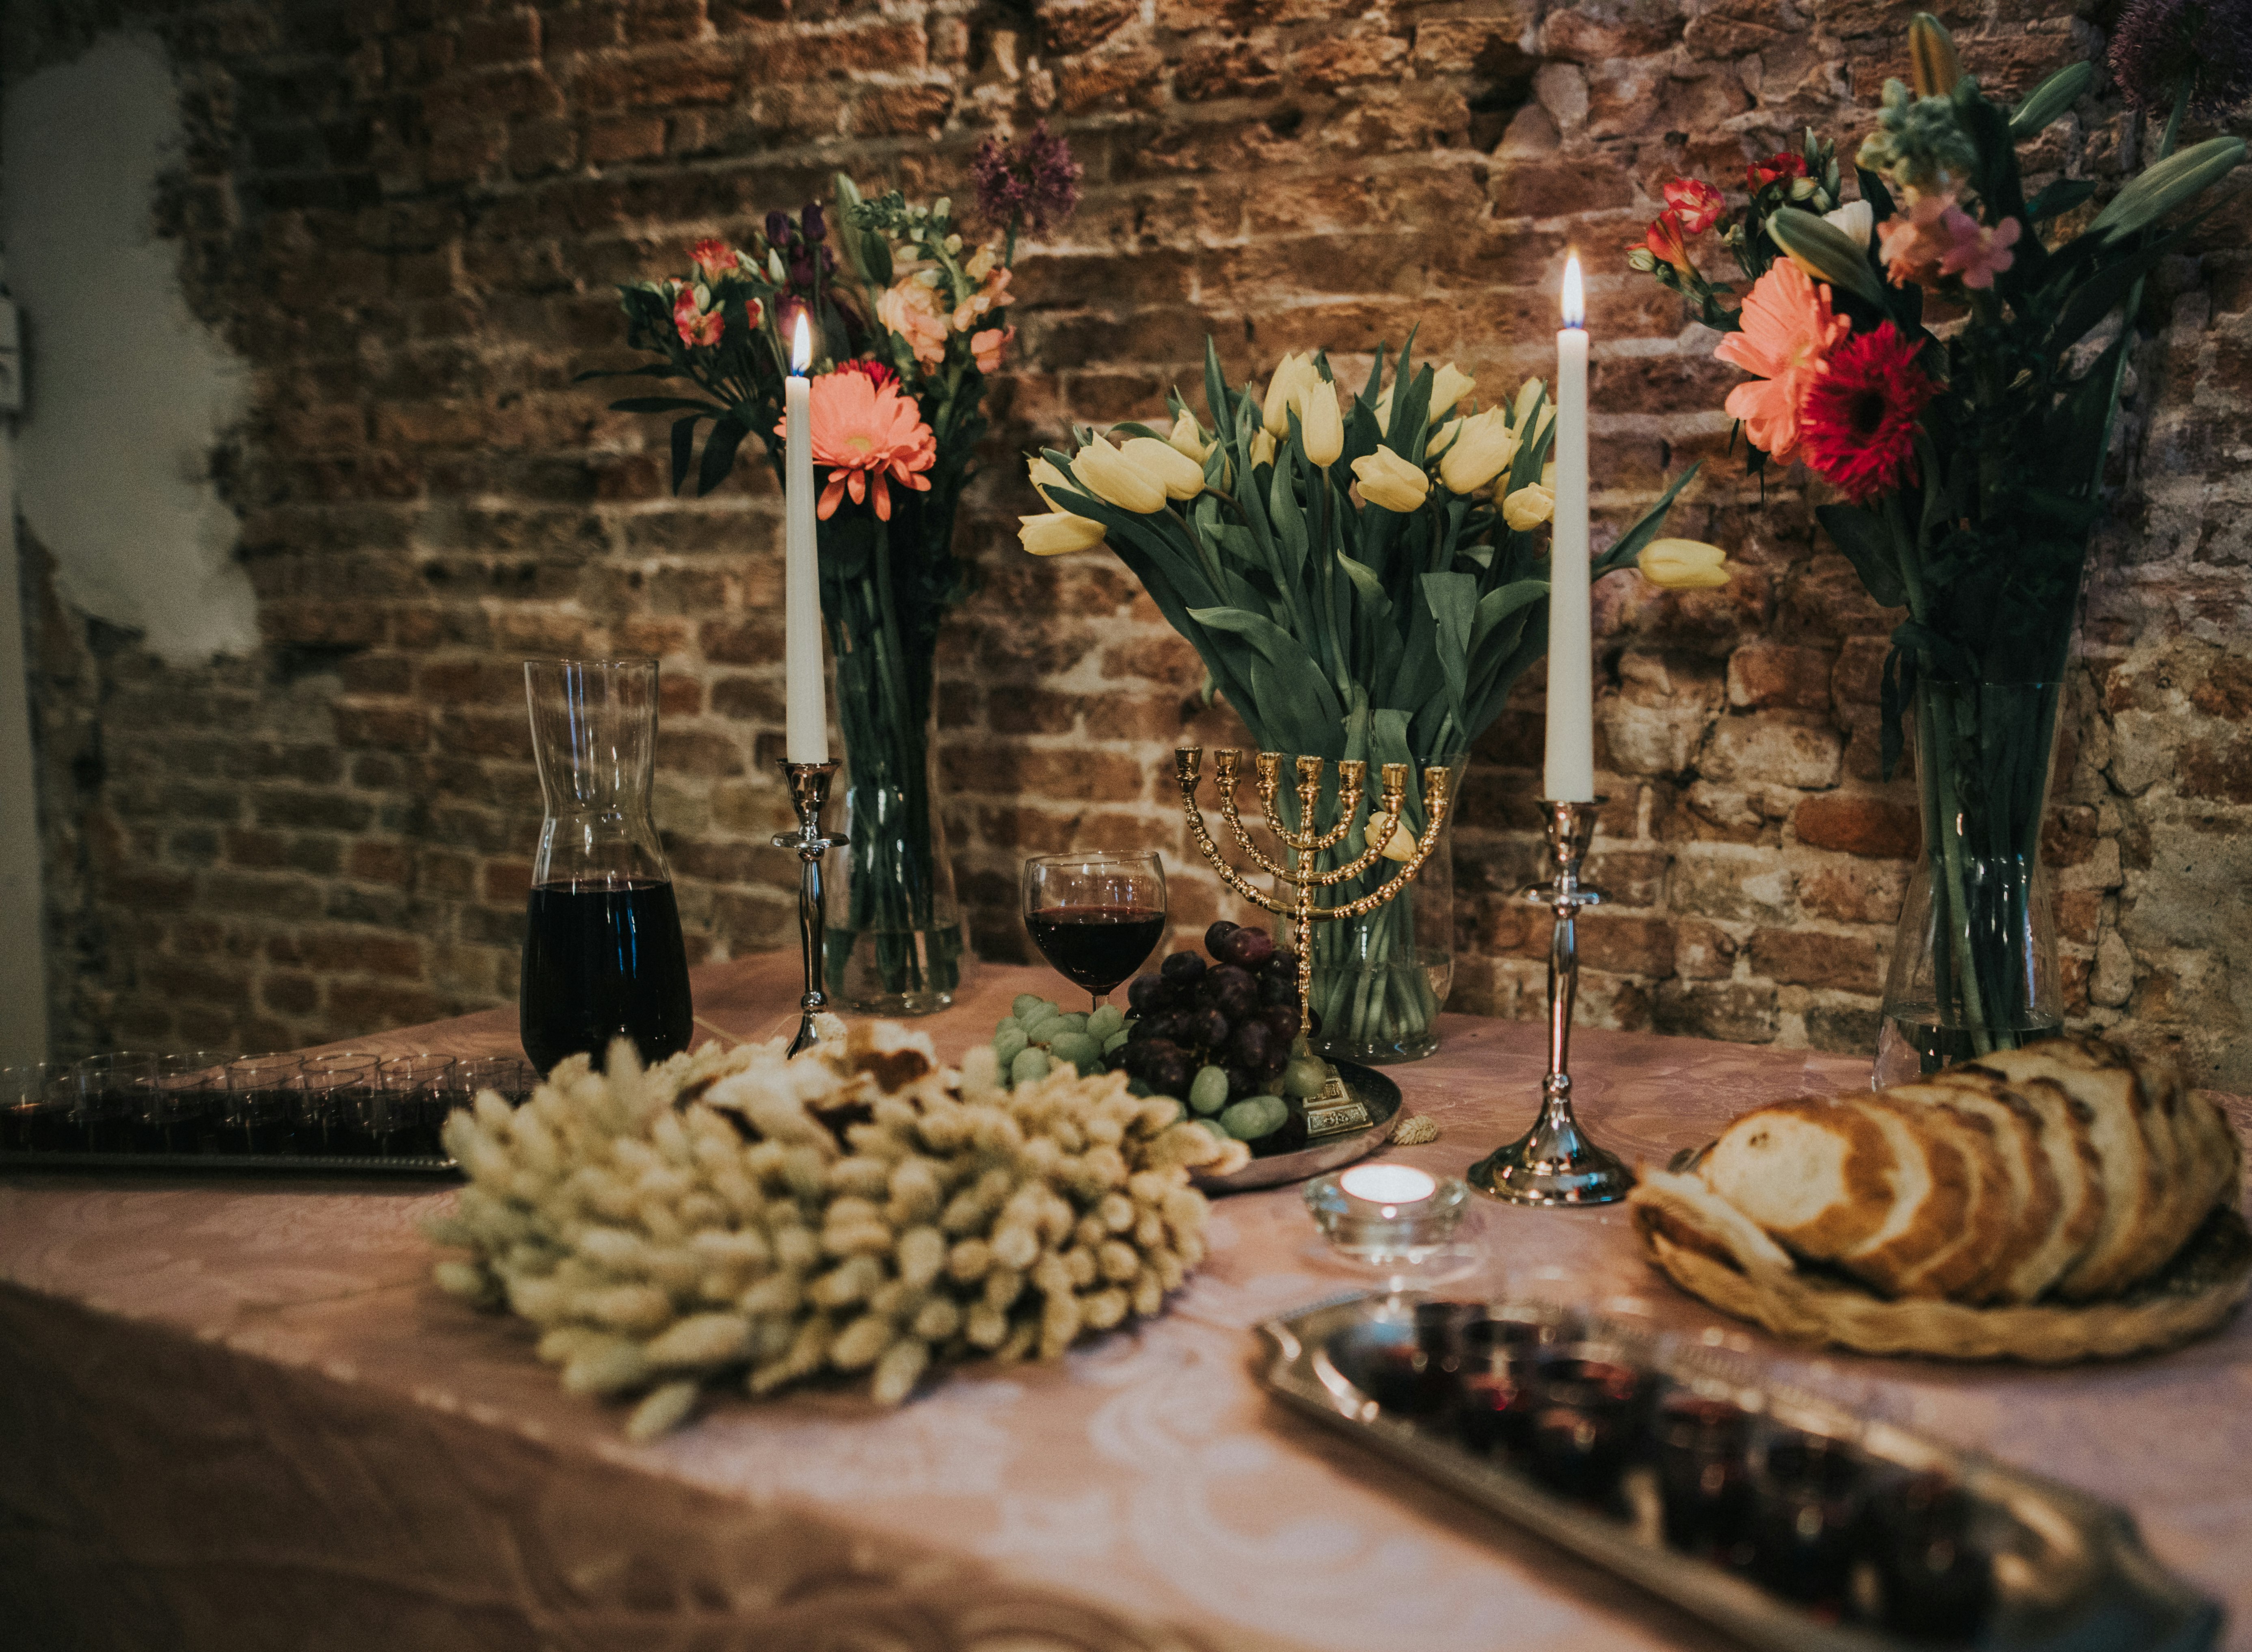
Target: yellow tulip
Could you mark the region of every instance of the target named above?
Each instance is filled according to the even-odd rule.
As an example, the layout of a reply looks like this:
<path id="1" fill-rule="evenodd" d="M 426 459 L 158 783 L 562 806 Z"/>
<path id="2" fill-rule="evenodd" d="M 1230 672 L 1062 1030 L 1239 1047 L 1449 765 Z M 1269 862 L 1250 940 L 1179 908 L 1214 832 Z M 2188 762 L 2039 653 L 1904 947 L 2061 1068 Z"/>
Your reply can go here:
<path id="1" fill-rule="evenodd" d="M 1074 472 L 1088 490 L 1109 503 L 1138 514 L 1150 514 L 1164 509 L 1166 498 L 1165 488 L 1156 477 L 1132 462 L 1105 441 L 1098 438 L 1073 455 Z"/>
<path id="2" fill-rule="evenodd" d="M 1298 405 L 1303 420 L 1303 406 L 1308 383 L 1321 387 L 1322 381 L 1310 353 L 1287 354 L 1274 370 L 1262 408 L 1262 424 L 1268 434 L 1279 438 L 1288 434 L 1287 408 Z"/>
<path id="3" fill-rule="evenodd" d="M 1255 433 L 1250 449 L 1250 458 L 1253 467 L 1273 464 L 1277 445 L 1275 437 L 1262 427 Z"/>
<path id="4" fill-rule="evenodd" d="M 1463 420 L 1458 418 L 1448 421 L 1428 438 L 1426 445 L 1425 460 L 1427 463 L 1444 454 L 1452 445 L 1462 431 Z"/>
<path id="5" fill-rule="evenodd" d="M 1542 380 L 1536 377 L 1527 378 L 1521 386 L 1514 403 L 1512 426 L 1522 431 L 1533 413 L 1534 407 L 1545 401 L 1547 388 Z"/>
<path id="6" fill-rule="evenodd" d="M 1729 583 L 1725 551 L 1715 545 L 1682 538 L 1659 538 L 1643 548 L 1637 560 L 1644 579 L 1665 589 L 1682 590 L 1723 587 Z"/>
<path id="7" fill-rule="evenodd" d="M 1041 515 L 1020 517 L 1019 538 L 1025 550 L 1033 555 L 1050 556 L 1094 548 L 1103 544 L 1106 531 L 1101 524 L 1067 512 L 1058 511 Z"/>
<path id="8" fill-rule="evenodd" d="M 1450 491 L 1466 495 L 1491 482 L 1512 463 L 1519 446 L 1518 437 L 1507 426 L 1505 411 L 1494 407 L 1457 421 L 1459 431 L 1440 461 L 1440 477 Z"/>
<path id="9" fill-rule="evenodd" d="M 1424 471 L 1387 448 L 1381 448 L 1352 462 L 1352 466 L 1364 501 L 1401 514 L 1411 512 L 1422 505 L 1428 493 L 1429 478 Z"/>
<path id="10" fill-rule="evenodd" d="M 1308 460 L 1317 466 L 1326 467 L 1335 462 L 1341 453 L 1344 438 L 1340 410 L 1333 387 L 1317 379 L 1299 407 L 1302 443 Z"/>
<path id="11" fill-rule="evenodd" d="M 1205 483 L 1201 464 L 1164 441 L 1152 437 L 1136 437 L 1124 442 L 1122 451 L 1127 461 L 1158 482 L 1168 499 L 1181 500 L 1194 498 L 1204 490 Z"/>
<path id="12" fill-rule="evenodd" d="M 1412 858 L 1417 843 L 1395 817 L 1383 810 L 1372 809 L 1363 833 L 1368 843 L 1382 843 L 1381 857 L 1402 864 Z"/>
<path id="13" fill-rule="evenodd" d="M 1549 487 L 1541 483 L 1532 483 L 1509 493 L 1503 502 L 1503 517 L 1511 530 L 1521 532 L 1529 531 L 1552 519 L 1554 503 L 1553 492 Z"/>
<path id="14" fill-rule="evenodd" d="M 1380 395 L 1374 406 L 1373 413 L 1380 433 L 1387 433 L 1390 426 L 1394 396 L 1393 387 L 1387 385 Z"/>
<path id="15" fill-rule="evenodd" d="M 1463 400 L 1475 391 L 1477 382 L 1474 378 L 1461 371 L 1450 362 L 1438 369 L 1435 374 L 1430 405 L 1431 416 L 1437 417 L 1450 412 Z"/>
<path id="16" fill-rule="evenodd" d="M 1178 416 L 1167 440 L 1175 449 L 1201 465 L 1209 454 L 1211 443 L 1205 441 L 1201 427 L 1192 414 L 1184 411 Z"/>
<path id="17" fill-rule="evenodd" d="M 1043 456 L 1036 454 L 1028 458 L 1028 477 L 1036 492 L 1053 510 L 1062 509 L 1053 494 L 1049 491 L 1050 488 L 1072 489 L 1073 485 L 1056 467 Z"/>

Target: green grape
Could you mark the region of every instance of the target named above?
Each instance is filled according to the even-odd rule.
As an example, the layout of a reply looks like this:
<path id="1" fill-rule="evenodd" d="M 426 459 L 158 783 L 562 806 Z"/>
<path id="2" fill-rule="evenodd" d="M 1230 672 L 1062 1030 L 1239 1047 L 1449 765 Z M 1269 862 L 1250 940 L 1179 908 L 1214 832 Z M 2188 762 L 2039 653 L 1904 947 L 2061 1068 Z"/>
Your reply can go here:
<path id="1" fill-rule="evenodd" d="M 1204 1128 L 1215 1137 L 1223 1141 L 1232 1139 L 1219 1119 L 1215 1117 L 1194 1117 L 1192 1121 Z"/>
<path id="2" fill-rule="evenodd" d="M 1126 1017 L 1116 1006 L 1106 1003 L 1088 1016 L 1086 1030 L 1097 1038 L 1107 1039 L 1124 1028 Z"/>
<path id="3" fill-rule="evenodd" d="M 1292 1059 L 1285 1068 L 1282 1077 L 1284 1093 L 1301 1099 L 1310 1099 L 1319 1094 L 1328 1082 L 1328 1070 L 1325 1063 L 1316 1058 L 1303 1057 Z"/>
<path id="4" fill-rule="evenodd" d="M 1055 1061 L 1067 1062 L 1084 1068 L 1092 1064 L 1099 1064 L 1102 1053 L 1097 1042 L 1082 1032 L 1067 1031 L 1057 1035 L 1049 1045 L 1049 1053 Z"/>
<path id="5" fill-rule="evenodd" d="M 1129 1040 L 1129 1034 L 1122 1029 L 1109 1034 L 1104 1040 L 1102 1052 L 1107 1056 L 1125 1046 Z"/>
<path id="6" fill-rule="evenodd" d="M 1062 1014 L 1061 1017 L 1067 1027 L 1074 1031 L 1085 1031 L 1088 1028 L 1089 1016 L 1084 1012 L 1070 1012 Z"/>
<path id="7" fill-rule="evenodd" d="M 1020 1020 L 1026 1018 L 1029 1013 L 1047 1002 L 1035 993 L 1018 994 L 1012 1002 L 1011 1015 Z"/>
<path id="8" fill-rule="evenodd" d="M 993 1040 L 993 1047 L 997 1059 L 1002 1071 L 1007 1072 L 1018 1055 L 1029 1047 L 1029 1041 L 1021 1027 L 1012 1020 L 1005 1023 Z"/>
<path id="9" fill-rule="evenodd" d="M 1201 1114 L 1217 1114 L 1227 1104 L 1229 1087 L 1225 1070 L 1214 1065 L 1205 1065 L 1196 1074 L 1190 1087 L 1189 1104 L 1195 1112 Z"/>
<path id="10" fill-rule="evenodd" d="M 1051 1069 L 1050 1057 L 1046 1052 L 1035 1047 L 1027 1047 L 1014 1058 L 1010 1067 L 1010 1079 L 1012 1086 L 1035 1080 L 1047 1075 Z"/>
<path id="11" fill-rule="evenodd" d="M 1240 1141 L 1253 1142 L 1265 1136 L 1282 1126 L 1288 1117 L 1287 1106 L 1277 1098 L 1259 1096 L 1235 1102 L 1219 1114 L 1220 1123 L 1228 1135 Z"/>
<path id="12" fill-rule="evenodd" d="M 1146 1082 L 1137 1078 L 1129 1079 L 1127 1088 L 1129 1094 L 1140 1098 L 1149 1098 L 1156 1093 Z"/>

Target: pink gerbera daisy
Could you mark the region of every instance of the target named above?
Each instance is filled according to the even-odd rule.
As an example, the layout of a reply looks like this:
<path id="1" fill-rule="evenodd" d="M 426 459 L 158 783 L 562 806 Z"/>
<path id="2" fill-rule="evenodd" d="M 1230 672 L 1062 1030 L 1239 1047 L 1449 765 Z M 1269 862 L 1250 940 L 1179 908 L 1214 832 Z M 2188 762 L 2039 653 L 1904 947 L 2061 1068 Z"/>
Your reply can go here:
<path id="1" fill-rule="evenodd" d="M 935 437 L 914 401 L 901 396 L 895 383 L 879 387 L 865 371 L 841 370 L 813 378 L 810 391 L 810 431 L 814 464 L 831 468 L 817 504 L 817 516 L 828 520 L 847 494 L 856 504 L 872 498 L 877 517 L 888 521 L 891 514 L 889 483 L 894 481 L 914 490 L 928 491 L 930 483 L 927 475 L 935 460 Z"/>
<path id="2" fill-rule="evenodd" d="M 1817 285 L 1791 260 L 1777 259 L 1755 285 L 1739 315 L 1741 330 L 1726 336 L 1715 351 L 1716 357 L 1760 377 L 1736 387 L 1727 397 L 1726 411 L 1744 423 L 1750 441 L 1781 464 L 1793 458 L 1799 439 L 1799 409 L 1810 385 L 1823 372 L 1827 352 L 1851 330 L 1848 318 L 1832 314 L 1828 287 Z"/>
<path id="3" fill-rule="evenodd" d="M 1922 411 L 1938 393 L 1939 386 L 1917 360 L 1921 344 L 1887 323 L 1838 346 L 1830 356 L 1826 371 L 1814 379 L 1805 393 L 1800 420 L 1804 456 L 1810 467 L 1858 504 L 1911 482 L 1915 475 L 1915 434 Z"/>

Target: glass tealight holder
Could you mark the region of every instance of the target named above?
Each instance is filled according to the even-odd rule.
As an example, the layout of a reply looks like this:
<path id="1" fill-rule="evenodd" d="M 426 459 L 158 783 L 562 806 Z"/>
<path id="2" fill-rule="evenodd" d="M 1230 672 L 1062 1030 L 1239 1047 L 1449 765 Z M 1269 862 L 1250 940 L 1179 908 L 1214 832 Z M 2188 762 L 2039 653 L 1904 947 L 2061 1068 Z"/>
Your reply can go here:
<path id="1" fill-rule="evenodd" d="M 1384 1268 L 1403 1266 L 1412 1268 L 1455 1248 L 1468 1203 L 1468 1187 L 1456 1177 L 1438 1177 L 1404 1163 L 1383 1162 L 1357 1165 L 1313 1179 L 1303 1196 L 1317 1227 L 1329 1245 L 1345 1259 L 1362 1266 Z"/>

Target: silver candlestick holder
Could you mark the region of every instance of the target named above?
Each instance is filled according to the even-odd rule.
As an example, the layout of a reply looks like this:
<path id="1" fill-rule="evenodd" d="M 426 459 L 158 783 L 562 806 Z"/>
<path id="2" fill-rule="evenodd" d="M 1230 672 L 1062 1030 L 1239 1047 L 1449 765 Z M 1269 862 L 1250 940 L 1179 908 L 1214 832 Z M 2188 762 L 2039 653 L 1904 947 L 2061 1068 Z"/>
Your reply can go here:
<path id="1" fill-rule="evenodd" d="M 1591 1205 L 1618 1202 L 1633 1184 L 1633 1175 L 1616 1156 L 1589 1141 L 1573 1114 L 1568 1053 L 1578 968 L 1574 922 L 1577 910 L 1602 903 L 1601 892 L 1580 883 L 1580 875 L 1595 829 L 1600 799 L 1591 802 L 1544 801 L 1545 825 L 1553 874 L 1551 882 L 1529 888 L 1526 898 L 1548 906 L 1554 916 L 1548 972 L 1549 1059 L 1540 1116 L 1525 1135 L 1473 1165 L 1466 1174 L 1470 1185 L 1498 1199 L 1533 1205 Z"/>
<path id="2" fill-rule="evenodd" d="M 783 760 L 781 763 L 800 824 L 796 832 L 775 835 L 775 847 L 796 850 L 801 860 L 799 915 L 804 975 L 800 1026 L 786 1053 L 793 1057 L 819 1042 L 817 1017 L 825 1011 L 825 915 L 822 860 L 833 841 L 822 835 L 821 817 L 838 765 L 833 761 L 808 765 Z"/>

